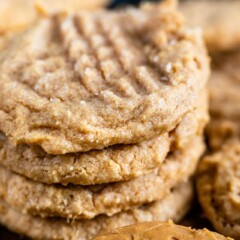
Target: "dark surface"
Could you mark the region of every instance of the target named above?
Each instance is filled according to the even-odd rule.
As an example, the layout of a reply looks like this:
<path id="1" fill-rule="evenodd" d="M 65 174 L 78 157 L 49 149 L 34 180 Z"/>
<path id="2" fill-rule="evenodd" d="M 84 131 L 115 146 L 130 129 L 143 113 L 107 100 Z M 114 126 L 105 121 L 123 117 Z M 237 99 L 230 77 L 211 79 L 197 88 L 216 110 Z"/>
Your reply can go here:
<path id="1" fill-rule="evenodd" d="M 12 233 L 3 227 L 0 227 L 0 240 L 26 240 L 28 239 L 19 236 L 13 233 Z"/>

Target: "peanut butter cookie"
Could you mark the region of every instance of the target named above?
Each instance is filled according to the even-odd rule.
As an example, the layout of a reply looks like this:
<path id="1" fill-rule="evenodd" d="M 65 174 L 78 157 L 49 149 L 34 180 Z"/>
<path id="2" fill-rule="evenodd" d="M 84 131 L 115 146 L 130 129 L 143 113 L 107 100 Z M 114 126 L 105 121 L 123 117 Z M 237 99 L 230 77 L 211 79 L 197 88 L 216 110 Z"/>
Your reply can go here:
<path id="1" fill-rule="evenodd" d="M 226 236 L 230 236 L 236 239 L 240 239 L 240 199 L 239 195 L 240 183 L 240 144 L 239 140 L 229 140 L 220 150 L 213 154 L 205 157 L 200 163 L 198 170 L 197 184 L 198 196 L 201 204 L 206 215 L 216 229 L 218 231 Z"/>
<path id="2" fill-rule="evenodd" d="M 124 212 L 122 212 L 111 217 L 101 216 L 91 220 L 85 220 L 69 222 L 63 219 L 56 219 L 35 217 L 27 214 L 23 214 L 17 211 L 1 199 L 0 202 L 0 223 L 4 225 L 13 231 L 25 235 L 34 239 L 51 240 L 57 240 L 61 239 L 68 240 L 90 240 L 98 234 L 105 230 L 115 228 L 146 221 L 165 221 L 169 219 L 174 219 L 174 221 L 178 221 L 183 217 L 190 207 L 193 196 L 193 188 L 191 183 L 187 182 L 177 187 L 168 195 L 162 200 L 137 208 Z"/>
<path id="3" fill-rule="evenodd" d="M 238 26 L 240 25 L 240 17 L 239 13 L 240 9 L 240 2 L 237 0 L 219 0 L 196 0 L 192 1 L 188 0 L 186 1 L 181 1 L 180 8 L 186 17 L 187 21 L 190 26 L 199 26 L 203 28 L 203 34 L 207 45 L 210 51 L 215 52 L 215 51 L 230 50 L 240 45 L 240 30 Z"/>
<path id="4" fill-rule="evenodd" d="M 191 140 L 198 136 L 202 135 L 203 130 L 208 120 L 208 111 L 207 113 L 208 99 L 204 91 L 198 102 L 198 107 L 194 110 L 186 115 L 174 131 L 170 133 L 166 133 L 156 138 L 142 142 L 138 144 L 113 146 L 99 150 L 94 150 L 84 153 L 80 153 L 60 155 L 52 155 L 45 153 L 40 147 L 30 147 L 26 145 L 20 145 L 15 148 L 10 144 L 4 134 L 0 140 L 0 164 L 12 171 L 37 181 L 49 184 L 55 183 L 70 184 L 89 185 L 129 180 L 139 176 L 149 174 L 155 169 L 159 168 L 162 163 L 165 159 L 169 151 L 176 151 L 186 148 Z"/>
<path id="5" fill-rule="evenodd" d="M 9 47 L 8 51 L 0 59 L 0 129 L 9 139 L 14 144 L 28 144 L 39 145 L 47 152 L 51 154 L 61 154 L 99 149 L 116 144 L 124 144 L 135 143 L 152 138 L 173 130 L 187 112 L 193 110 L 196 99 L 206 82 L 209 72 L 209 65 L 201 35 L 196 31 L 184 28 L 182 24 L 182 18 L 170 4 L 164 3 L 160 6 L 146 6 L 139 9 L 131 9 L 124 11 L 107 11 L 81 12 L 71 15 L 58 15 L 41 20 L 37 24 L 21 34 L 17 42 Z"/>
<path id="6" fill-rule="evenodd" d="M 0 196 L 9 204 L 23 212 L 35 215 L 64 217 L 70 219 L 92 218 L 100 214 L 104 214 L 110 216 L 119 212 L 125 210 L 161 199 L 167 194 L 172 187 L 183 181 L 188 179 L 194 172 L 199 159 L 204 149 L 204 147 L 201 136 L 192 140 L 187 149 L 170 153 L 165 162 L 151 173 L 128 181 L 115 183 L 89 186 L 82 186 L 78 185 L 74 186 L 69 185 L 66 187 L 59 185 L 48 185 L 36 182 L 11 172 L 0 166 Z"/>
<path id="7" fill-rule="evenodd" d="M 207 142 L 208 140 L 208 145 L 212 151 L 215 151 L 221 149 L 224 144 L 229 140 L 236 137 L 240 136 L 240 132 L 239 123 L 238 121 L 234 121 L 222 118 L 215 118 L 217 119 L 212 118 L 210 122 L 208 124 L 206 130 Z"/>
<path id="8" fill-rule="evenodd" d="M 18 31 L 23 29 L 27 27 L 37 20 L 41 13 L 48 14 L 53 14 L 57 12 L 75 12 L 82 9 L 94 9 L 107 4 L 108 0 L 87 0 L 89 1 L 81 0 L 60 0 L 62 1 L 56 0 L 0 0 L 0 34 L 10 31 Z"/>

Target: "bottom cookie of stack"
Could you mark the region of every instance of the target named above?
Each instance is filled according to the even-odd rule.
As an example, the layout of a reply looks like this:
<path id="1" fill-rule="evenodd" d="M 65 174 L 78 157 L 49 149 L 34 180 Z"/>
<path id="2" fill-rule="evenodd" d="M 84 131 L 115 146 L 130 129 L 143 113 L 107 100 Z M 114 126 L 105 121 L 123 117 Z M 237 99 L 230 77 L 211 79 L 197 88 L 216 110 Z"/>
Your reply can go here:
<path id="1" fill-rule="evenodd" d="M 68 222 L 64 219 L 58 218 L 43 218 L 21 213 L 13 208 L 3 200 L 0 200 L 0 223 L 4 225 L 13 231 L 27 236 L 34 239 L 55 240 L 53 239 L 76 240 L 88 240 L 105 230 L 121 227 L 140 222 L 149 221 L 165 221 L 172 218 L 175 221 L 179 221 L 186 213 L 190 208 L 193 197 L 193 186 L 190 181 L 181 184 L 176 187 L 162 200 L 123 212 L 117 214 L 111 217 L 109 217 L 102 215 L 90 220 L 79 220 Z"/>
<path id="2" fill-rule="evenodd" d="M 1 172 L 0 185 L 0 222 L 11 230 L 34 239 L 55 240 L 53 239 L 74 240 L 88 240 L 105 230 L 124 226 L 140 222 L 153 220 L 164 221 L 170 219 L 177 221 L 181 219 L 190 207 L 193 196 L 192 184 L 188 182 L 194 172 L 199 159 L 204 149 L 204 145 L 201 136 L 196 136 L 189 144 L 187 148 L 181 151 L 171 152 L 157 172 L 125 182 L 107 184 L 104 191 L 96 192 L 96 188 L 102 186 L 72 186 L 48 185 L 33 181 L 9 171 L 3 167 L 0 167 Z M 93 191 L 98 198 L 94 199 L 88 198 L 81 198 L 82 194 L 87 189 Z M 78 210 L 80 208 L 87 212 L 89 203 L 93 205 L 94 214 L 88 215 L 92 217 L 88 220 L 83 218 L 89 216 Z M 69 200 L 72 205 L 66 204 L 66 199 L 70 196 Z M 99 198 L 107 201 L 95 201 Z M 101 211 L 97 208 L 102 204 Z M 117 199 L 123 199 L 121 203 Z M 180 186 L 179 183 L 186 182 Z M 109 197 L 111 201 L 109 205 Z"/>

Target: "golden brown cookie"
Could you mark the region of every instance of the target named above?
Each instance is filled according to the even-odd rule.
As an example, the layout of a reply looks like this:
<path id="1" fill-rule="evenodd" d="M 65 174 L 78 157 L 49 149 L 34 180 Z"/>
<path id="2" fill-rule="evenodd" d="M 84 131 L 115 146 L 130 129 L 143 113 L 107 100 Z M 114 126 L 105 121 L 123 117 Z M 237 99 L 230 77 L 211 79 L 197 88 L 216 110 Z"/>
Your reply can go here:
<path id="1" fill-rule="evenodd" d="M 214 150 L 221 148 L 222 144 L 232 137 L 240 136 L 240 108 L 239 103 L 240 99 L 239 95 L 240 87 L 240 49 L 237 49 L 234 51 L 222 53 L 217 53 L 213 55 L 212 74 L 210 78 L 209 84 L 210 96 L 210 112 L 212 119 L 207 128 L 207 134 L 209 145 L 213 151 Z"/>
<path id="2" fill-rule="evenodd" d="M 0 130 L 15 144 L 32 144 L 41 146 L 46 152 L 53 154 L 59 154 L 97 149 L 120 143 L 129 144 L 143 141 L 173 130 L 185 114 L 193 109 L 197 97 L 204 86 L 209 72 L 209 65 L 201 35 L 192 30 L 183 28 L 181 18 L 174 8 L 166 4 L 116 12 L 112 11 L 82 12 L 73 15 L 49 17 L 22 34 L 17 43 L 10 47 L 0 64 Z M 156 21 L 160 24 L 151 24 Z"/>
<path id="3" fill-rule="evenodd" d="M 191 229 L 191 228 L 179 225 L 175 225 L 172 221 L 164 222 L 159 222 L 154 221 L 150 222 L 139 223 L 132 225 L 117 229 L 112 229 L 93 239 L 94 240 L 130 240 L 134 239 L 139 240 L 171 240 L 215 240 L 229 240 L 232 238 L 227 238 L 217 233 L 210 231 L 206 229 L 199 230 Z"/>
<path id="4" fill-rule="evenodd" d="M 221 149 L 221 148 L 224 144 L 226 142 L 230 139 L 240 136 L 239 122 L 225 119 L 223 118 L 215 118 L 217 119 L 212 118 L 210 122 L 208 124 L 206 129 L 206 133 L 208 144 L 211 150 L 215 151 Z"/>
<path id="5" fill-rule="evenodd" d="M 203 33 L 208 49 L 213 52 L 218 51 L 234 49 L 236 47 L 240 45 L 240 31 L 239 27 L 240 23 L 240 2 L 237 0 L 210 0 L 196 0 L 192 1 L 188 0 L 186 1 L 181 1 L 180 8 L 186 17 L 187 22 L 191 26 L 199 26 L 203 29 Z"/>
<path id="6" fill-rule="evenodd" d="M 115 228 L 146 221 L 165 221 L 169 219 L 174 219 L 174 221 L 179 221 L 186 213 L 191 205 L 191 202 L 193 198 L 193 188 L 191 183 L 187 182 L 177 187 L 167 196 L 163 200 L 124 212 L 122 212 L 111 217 L 101 216 L 91 220 L 85 220 L 69 222 L 63 219 L 54 219 L 34 217 L 30 215 L 21 213 L 17 211 L 1 199 L 0 204 L 0 223 L 4 225 L 13 231 L 25 235 L 34 239 L 51 240 L 57 240 L 61 239 L 68 240 L 89 240 L 98 234 L 105 230 Z"/>
<path id="7" fill-rule="evenodd" d="M 194 172 L 199 159 L 204 149 L 204 145 L 201 137 L 196 137 L 196 139 L 192 140 L 188 148 L 182 151 L 177 151 L 170 153 L 165 162 L 151 173 L 128 181 L 108 184 L 97 185 L 91 186 L 69 185 L 65 187 L 60 185 L 48 185 L 36 182 L 11 172 L 0 166 L 0 196 L 11 205 L 25 213 L 44 216 L 54 216 L 77 219 L 78 218 L 92 218 L 100 214 L 105 214 L 110 216 L 121 211 L 125 210 L 161 199 L 167 194 L 172 187 L 183 181 L 188 179 Z"/>
<path id="8" fill-rule="evenodd" d="M 202 136 L 207 123 L 209 122 L 209 93 L 207 89 L 205 89 L 200 95 L 198 98 L 197 103 L 197 107 L 192 111 L 185 115 L 181 122 L 178 125 L 171 133 L 170 131 L 171 143 L 171 150 L 174 151 L 177 149 L 184 149 L 189 146 L 190 139 L 192 139 L 196 137 L 197 136 Z"/>
<path id="9" fill-rule="evenodd" d="M 52 14 L 58 12 L 75 12 L 82 9 L 93 9 L 102 6 L 106 5 L 107 0 L 61 0 L 62 1 L 56 0 L 0 0 L 0 34 L 9 31 L 18 31 L 23 29 L 27 27 L 35 21 L 36 21 L 40 13 L 48 14 Z"/>
<path id="10" fill-rule="evenodd" d="M 129 180 L 139 176 L 151 173 L 154 169 L 158 168 L 165 159 L 170 148 L 170 138 L 168 134 L 164 134 L 159 137 L 136 144 L 128 145 L 118 145 L 106 148 L 102 150 L 93 150 L 89 152 L 72 154 L 71 153 L 63 155 L 51 155 L 46 153 L 40 148 L 35 146 L 31 147 L 24 145 L 19 145 L 16 148 L 9 143 L 4 135 L 1 135 L 0 140 L 0 163 L 7 168 L 12 171 L 39 182 L 50 184 L 55 183 L 67 184 L 71 183 L 77 185 L 89 185 Z"/>
<path id="11" fill-rule="evenodd" d="M 55 183 L 67 184 L 69 183 L 83 185 L 89 185 L 129 180 L 139 176 L 151 173 L 154 169 L 159 168 L 162 163 L 165 159 L 168 152 L 180 150 L 186 148 L 191 140 L 197 136 L 201 136 L 204 128 L 208 120 L 207 105 L 208 107 L 206 92 L 202 93 L 196 109 L 186 115 L 174 131 L 168 134 L 164 134 L 154 139 L 142 142 L 138 144 L 113 146 L 100 150 L 83 153 L 79 153 L 62 155 L 52 155 L 45 153 L 40 147 L 29 147 L 25 145 L 20 145 L 16 147 L 12 146 L 3 135 L 0 139 L 0 163 L 7 168 L 12 171 L 37 181 L 50 184 Z"/>
<path id="12" fill-rule="evenodd" d="M 234 51 L 226 53 L 219 54 L 213 57 L 213 68 L 209 83 L 210 93 L 210 112 L 213 117 L 217 118 L 221 117 L 225 118 L 229 120 L 238 120 L 239 122 L 240 116 L 240 105 L 237 103 L 240 101 L 240 97 L 239 93 L 240 89 L 240 49 Z"/>
<path id="13" fill-rule="evenodd" d="M 240 238 L 240 198 L 239 194 L 240 184 L 240 144 L 239 140 L 229 140 L 220 150 L 213 154 L 205 157 L 200 163 L 198 170 L 197 183 L 198 196 L 201 204 L 206 215 L 217 231 L 225 235 L 238 239 Z"/>

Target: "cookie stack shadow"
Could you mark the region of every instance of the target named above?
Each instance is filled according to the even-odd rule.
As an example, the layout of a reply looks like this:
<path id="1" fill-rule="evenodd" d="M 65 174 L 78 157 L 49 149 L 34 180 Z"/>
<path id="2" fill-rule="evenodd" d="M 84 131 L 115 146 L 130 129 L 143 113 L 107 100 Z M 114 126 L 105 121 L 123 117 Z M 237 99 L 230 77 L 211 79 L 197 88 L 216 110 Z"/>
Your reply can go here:
<path id="1" fill-rule="evenodd" d="M 48 18 L 40 21 L 36 25 L 20 35 L 1 61 L 0 96 L 0 128 L 2 133 L 0 139 L 0 222 L 11 230 L 35 239 L 90 239 L 105 230 L 144 221 L 155 220 L 164 221 L 169 219 L 180 220 L 190 207 L 193 196 L 191 177 L 204 150 L 203 130 L 208 120 L 208 98 L 205 86 L 209 71 L 209 65 L 202 39 L 198 32 L 184 27 L 176 9 L 167 2 L 156 7 L 146 6 L 139 9 L 116 12 L 103 11 Z"/>

